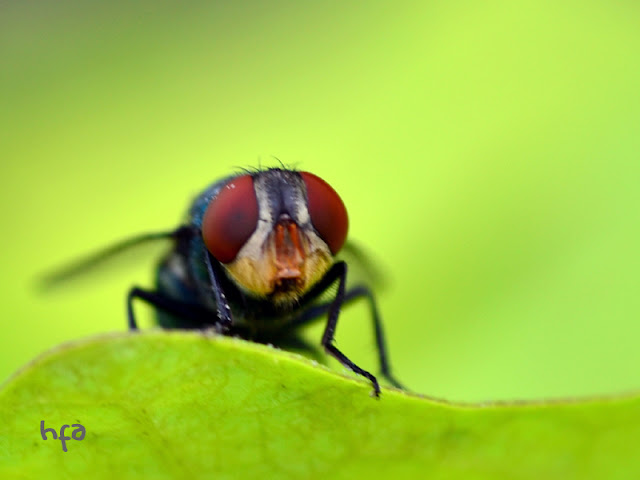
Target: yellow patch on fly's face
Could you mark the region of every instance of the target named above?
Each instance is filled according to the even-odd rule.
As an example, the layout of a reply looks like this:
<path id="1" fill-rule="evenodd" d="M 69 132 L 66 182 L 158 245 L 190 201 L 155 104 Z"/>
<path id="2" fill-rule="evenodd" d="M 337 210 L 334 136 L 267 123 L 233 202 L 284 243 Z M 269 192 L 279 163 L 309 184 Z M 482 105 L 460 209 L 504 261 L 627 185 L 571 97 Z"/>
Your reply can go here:
<path id="1" fill-rule="evenodd" d="M 282 306 L 293 305 L 316 283 L 324 276 L 333 263 L 333 258 L 328 248 L 324 242 L 311 240 L 314 248 L 306 255 L 300 270 L 301 274 L 299 278 L 283 280 L 278 279 L 278 270 L 273 252 L 269 249 L 265 254 L 257 258 L 246 256 L 239 256 L 232 262 L 223 266 L 241 288 L 251 295 L 270 299 L 276 304 Z"/>

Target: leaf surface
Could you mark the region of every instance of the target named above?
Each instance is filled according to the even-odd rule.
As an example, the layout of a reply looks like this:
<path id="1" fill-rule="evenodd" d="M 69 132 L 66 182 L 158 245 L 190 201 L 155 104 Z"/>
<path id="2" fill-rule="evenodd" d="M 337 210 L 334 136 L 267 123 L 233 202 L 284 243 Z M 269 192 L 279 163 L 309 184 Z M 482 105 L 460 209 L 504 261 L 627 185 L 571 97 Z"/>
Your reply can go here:
<path id="1" fill-rule="evenodd" d="M 640 443 L 640 399 L 634 396 L 532 404 L 457 405 L 385 388 L 380 399 L 371 398 L 369 383 L 339 375 L 300 356 L 237 339 L 186 332 L 152 332 L 110 335 L 61 346 L 30 363 L 0 389 L 0 413 L 2 421 L 0 440 L 0 478 L 90 478 L 94 479 L 265 478 L 366 478 L 493 479 L 640 478 L 637 450 Z M 41 422 L 59 432 L 62 425 L 80 424 L 87 430 L 84 440 L 66 440 L 68 451 L 64 453 L 60 441 L 41 437 Z"/>

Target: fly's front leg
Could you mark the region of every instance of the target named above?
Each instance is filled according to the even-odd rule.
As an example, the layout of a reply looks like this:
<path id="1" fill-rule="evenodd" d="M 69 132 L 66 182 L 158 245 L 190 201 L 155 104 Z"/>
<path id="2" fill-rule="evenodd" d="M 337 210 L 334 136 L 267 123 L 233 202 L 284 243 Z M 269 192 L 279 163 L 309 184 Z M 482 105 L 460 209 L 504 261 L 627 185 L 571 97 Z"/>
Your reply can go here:
<path id="1" fill-rule="evenodd" d="M 341 364 L 358 374 L 365 377 L 373 384 L 375 397 L 379 397 L 380 393 L 380 387 L 376 377 L 369 372 L 357 366 L 336 347 L 333 344 L 337 322 L 341 307 L 345 299 L 345 291 L 347 267 L 346 263 L 342 261 L 333 265 L 321 283 L 326 287 L 336 280 L 339 281 L 337 294 L 329 309 L 328 321 L 322 337 L 322 344 L 328 353 L 338 360 Z"/>
<path id="2" fill-rule="evenodd" d="M 353 299 L 365 297 L 369 300 L 374 326 L 376 343 L 381 372 L 390 383 L 397 388 L 404 389 L 401 383 L 392 375 L 387 350 L 385 337 L 382 323 L 373 294 L 369 288 L 365 286 L 360 286 L 350 289 L 346 296 Z"/>
<path id="3" fill-rule="evenodd" d="M 364 285 L 360 285 L 352 288 L 345 292 L 342 304 L 344 306 L 359 299 L 364 298 L 368 300 L 370 307 L 373 323 L 376 343 L 381 374 L 393 385 L 398 388 L 405 389 L 399 381 L 392 374 L 386 345 L 386 341 L 382 322 L 377 307 L 374 295 L 370 288 Z M 334 302 L 328 302 L 313 306 L 307 310 L 290 324 L 291 328 L 296 328 L 306 324 L 316 319 L 320 316 L 328 312 L 332 306 Z"/>
<path id="4" fill-rule="evenodd" d="M 205 247 L 204 250 L 204 258 L 208 273 L 211 285 L 211 289 L 214 295 L 216 301 L 218 322 L 216 322 L 216 328 L 219 333 L 228 333 L 232 326 L 232 313 L 227 299 L 221 287 L 213 267 L 211 255 Z"/>

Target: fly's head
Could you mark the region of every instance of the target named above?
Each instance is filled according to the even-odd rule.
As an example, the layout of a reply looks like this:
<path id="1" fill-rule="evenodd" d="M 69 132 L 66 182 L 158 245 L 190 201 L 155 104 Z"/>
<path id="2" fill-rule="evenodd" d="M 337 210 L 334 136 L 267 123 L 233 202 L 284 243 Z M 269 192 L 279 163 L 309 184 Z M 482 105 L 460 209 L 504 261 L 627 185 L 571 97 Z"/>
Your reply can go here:
<path id="1" fill-rule="evenodd" d="M 279 305 L 292 305 L 324 276 L 333 263 L 334 257 L 345 243 L 348 227 L 348 216 L 342 200 L 326 182 L 311 173 L 277 169 L 270 169 L 232 178 L 212 200 L 205 212 L 202 223 L 202 233 L 205 245 L 214 258 L 220 262 L 237 285 L 250 295 L 267 298 Z"/>

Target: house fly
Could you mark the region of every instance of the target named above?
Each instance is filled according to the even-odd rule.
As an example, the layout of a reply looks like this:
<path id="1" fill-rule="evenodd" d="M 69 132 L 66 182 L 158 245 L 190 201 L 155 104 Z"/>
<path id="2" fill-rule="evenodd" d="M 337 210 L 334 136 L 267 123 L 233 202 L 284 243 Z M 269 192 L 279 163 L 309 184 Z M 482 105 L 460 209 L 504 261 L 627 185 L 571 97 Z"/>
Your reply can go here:
<path id="1" fill-rule="evenodd" d="M 154 291 L 136 286 L 129 290 L 126 304 L 129 329 L 138 329 L 134 309 L 134 301 L 142 301 L 155 307 L 159 325 L 165 328 L 194 329 L 216 329 L 220 334 L 238 336 L 252 341 L 281 345 L 294 338 L 296 329 L 327 314 L 327 322 L 320 342 L 325 350 L 343 365 L 372 382 L 374 396 L 380 396 L 380 387 L 376 377 L 356 364 L 334 345 L 334 335 L 342 306 L 358 299 L 366 299 L 370 306 L 381 373 L 395 386 L 401 387 L 391 374 L 382 324 L 372 290 L 366 284 L 347 288 L 348 263 L 335 257 L 345 244 L 348 228 L 348 215 L 342 200 L 330 185 L 312 173 L 288 169 L 284 167 L 242 172 L 222 179 L 212 184 L 193 200 L 184 224 L 170 231 L 141 235 L 117 244 L 87 260 L 49 277 L 46 281 L 49 285 L 61 282 L 122 251 L 142 243 L 163 238 L 172 240 L 173 246 L 158 266 Z M 332 299 L 323 298 L 338 284 Z"/>

